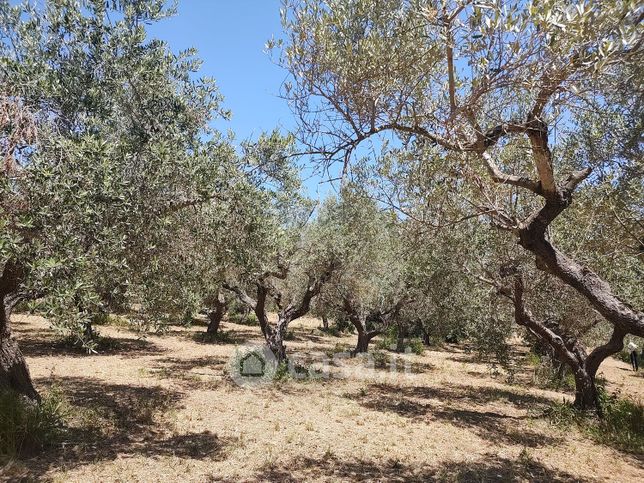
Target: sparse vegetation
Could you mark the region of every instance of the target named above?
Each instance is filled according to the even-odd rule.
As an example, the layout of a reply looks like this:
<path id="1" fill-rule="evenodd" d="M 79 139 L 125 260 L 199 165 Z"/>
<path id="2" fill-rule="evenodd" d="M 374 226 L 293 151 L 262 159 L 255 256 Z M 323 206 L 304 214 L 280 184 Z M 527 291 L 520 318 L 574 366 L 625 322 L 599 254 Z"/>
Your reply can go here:
<path id="1" fill-rule="evenodd" d="M 392 358 L 386 353 L 380 350 L 374 350 L 368 354 L 373 358 L 374 366 L 380 369 L 387 368 Z"/>
<path id="2" fill-rule="evenodd" d="M 234 312 L 228 314 L 228 320 L 233 323 L 240 325 L 253 326 L 259 326 L 259 322 L 255 314 L 252 313 Z"/>
<path id="3" fill-rule="evenodd" d="M 609 393 L 602 387 L 599 391 L 603 413 L 601 418 L 579 411 L 568 403 L 554 404 L 548 411 L 548 416 L 553 423 L 563 427 L 574 425 L 600 443 L 615 447 L 623 451 L 635 453 L 640 455 L 644 454 L 644 405 L 640 402 L 633 401 L 623 397 L 618 393 Z"/>
<path id="4" fill-rule="evenodd" d="M 192 334 L 192 337 L 196 340 L 205 343 L 213 343 L 230 344 L 235 342 L 234 338 L 230 332 L 219 331 L 215 334 L 207 333 L 200 333 Z"/>
<path id="5" fill-rule="evenodd" d="M 570 390 L 574 390 L 575 386 L 574 376 L 570 371 L 568 367 L 556 361 L 552 361 L 551 357 L 545 356 L 541 356 L 533 352 L 529 352 L 526 357 L 527 362 L 533 369 L 533 376 L 532 374 L 533 383 L 537 386 L 548 388 Z"/>
<path id="6" fill-rule="evenodd" d="M 61 393 L 57 390 L 53 390 L 44 395 L 41 403 L 37 405 L 27 400 L 22 396 L 10 390 L 0 391 L 0 454 L 0 466 L 11 460 L 20 457 L 29 457 L 60 441 L 60 437 L 63 433 L 65 418 L 67 414 L 68 407 Z"/>

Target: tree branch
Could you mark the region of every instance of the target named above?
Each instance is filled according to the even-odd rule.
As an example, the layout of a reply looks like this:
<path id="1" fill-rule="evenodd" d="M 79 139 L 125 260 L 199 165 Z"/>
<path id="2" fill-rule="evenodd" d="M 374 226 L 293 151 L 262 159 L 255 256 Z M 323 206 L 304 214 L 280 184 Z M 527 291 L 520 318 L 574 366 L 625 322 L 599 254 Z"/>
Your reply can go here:
<path id="1" fill-rule="evenodd" d="M 541 322 L 535 319 L 530 311 L 525 305 L 523 298 L 524 290 L 523 280 L 520 274 L 516 274 L 514 280 L 514 292 L 513 296 L 515 311 L 515 320 L 517 324 L 528 328 L 551 345 L 562 362 L 566 362 L 570 364 L 571 368 L 579 367 L 583 362 L 577 358 L 576 354 L 570 350 L 562 337 L 553 331 Z"/>
<path id="2" fill-rule="evenodd" d="M 257 301 L 253 299 L 244 291 L 239 287 L 235 285 L 231 285 L 225 281 L 222 285 L 223 288 L 232 292 L 237 295 L 238 299 L 243 303 L 252 309 L 255 309 L 257 305 Z"/>
<path id="3" fill-rule="evenodd" d="M 539 264 L 575 290 L 586 298 L 598 312 L 612 324 L 625 332 L 644 338 L 644 313 L 633 308 L 623 301 L 613 293 L 609 285 L 590 269 L 569 258 L 542 236 L 532 236 L 522 230 L 520 244 L 535 255 Z"/>
<path id="4" fill-rule="evenodd" d="M 482 156 L 485 162 L 488 171 L 493 181 L 498 183 L 512 185 L 524 188 L 529 190 L 536 194 L 542 195 L 541 186 L 539 182 L 530 179 L 526 177 L 507 174 L 501 171 L 493 160 L 491 155 L 483 151 Z"/>
<path id="5" fill-rule="evenodd" d="M 548 145 L 548 131 L 547 126 L 544 122 L 535 120 L 531 124 L 531 128 L 526 132 L 531 144 L 535 166 L 538 174 L 543 194 L 547 198 L 555 197 L 557 193 L 557 187 L 555 182 L 552 161 L 552 154 Z"/>
<path id="6" fill-rule="evenodd" d="M 301 317 L 309 312 L 312 299 L 320 292 L 323 286 L 330 278 L 333 273 L 336 269 L 338 265 L 334 262 L 330 262 L 322 274 L 314 280 L 310 280 L 306 290 L 301 300 L 297 305 L 291 304 L 284 310 L 290 316 L 290 320 L 294 320 Z"/>
<path id="7" fill-rule="evenodd" d="M 587 370 L 592 377 L 595 376 L 600 365 L 607 357 L 622 350 L 624 346 L 624 338 L 626 333 L 621 327 L 614 327 L 610 340 L 604 344 L 597 347 L 588 355 L 586 365 Z"/>
<path id="8" fill-rule="evenodd" d="M 585 180 L 592 172 L 592 168 L 588 167 L 587 168 L 571 173 L 568 177 L 564 183 L 562 188 L 566 193 L 571 194 L 579 184 Z"/>

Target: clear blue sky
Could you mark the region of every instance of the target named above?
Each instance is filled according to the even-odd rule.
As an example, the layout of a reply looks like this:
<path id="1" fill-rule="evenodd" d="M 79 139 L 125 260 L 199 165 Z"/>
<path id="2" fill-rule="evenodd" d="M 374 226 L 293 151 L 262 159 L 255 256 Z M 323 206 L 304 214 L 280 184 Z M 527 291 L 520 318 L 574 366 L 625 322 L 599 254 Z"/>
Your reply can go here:
<path id="1" fill-rule="evenodd" d="M 280 0 L 178 0 L 178 15 L 147 27 L 149 35 L 167 41 L 174 53 L 192 47 L 196 48 L 203 63 L 200 74 L 215 78 L 222 94 L 225 98 L 225 107 L 233 112 L 231 121 L 216 122 L 215 127 L 224 131 L 231 129 L 236 135 L 237 142 L 259 135 L 263 131 L 270 131 L 277 127 L 284 132 L 296 129 L 295 120 L 285 100 L 279 98 L 279 91 L 287 73 L 275 64 L 265 50 L 265 44 L 272 36 L 279 37 L 282 29 L 280 19 Z M 305 189 L 312 198 L 322 198 L 334 189 L 310 169 L 302 171 Z"/>
<path id="2" fill-rule="evenodd" d="M 262 130 L 271 130 L 277 126 L 288 130 L 294 127 L 293 119 L 286 102 L 278 97 L 280 86 L 286 75 L 284 70 L 274 64 L 265 50 L 265 43 L 271 36 L 280 34 L 281 28 L 279 14 L 280 0 L 179 0 L 177 15 L 148 27 L 149 35 L 167 41 L 174 52 L 192 47 L 196 48 L 203 64 L 200 74 L 214 77 L 225 99 L 225 106 L 233 112 L 232 121 L 224 123 L 217 123 L 217 128 L 230 127 L 236 134 L 239 140 L 258 135 Z"/>

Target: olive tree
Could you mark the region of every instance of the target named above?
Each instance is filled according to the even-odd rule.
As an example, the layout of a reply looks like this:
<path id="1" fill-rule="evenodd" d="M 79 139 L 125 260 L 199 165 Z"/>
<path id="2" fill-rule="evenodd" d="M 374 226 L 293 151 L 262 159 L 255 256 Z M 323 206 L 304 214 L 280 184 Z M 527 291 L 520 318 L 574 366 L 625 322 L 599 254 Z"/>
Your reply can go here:
<path id="1" fill-rule="evenodd" d="M 317 221 L 320 238 L 335 255 L 339 267 L 323 290 L 321 301 L 326 311 L 349 321 L 357 331 L 358 338 L 354 354 L 367 352 L 370 341 L 394 324 L 402 322 L 400 316 L 402 308 L 411 301 L 410 288 L 406 285 L 404 256 L 402 238 L 403 234 L 399 221 L 391 211 L 378 206 L 376 202 L 354 186 L 346 185 L 341 188 L 339 197 L 327 199 L 321 210 Z"/>
<path id="2" fill-rule="evenodd" d="M 225 288 L 234 285 L 244 288 L 273 263 L 278 253 L 287 253 L 296 233 L 295 229 L 303 222 L 308 204 L 300 195 L 296 168 L 291 159 L 292 139 L 275 131 L 261 135 L 255 140 L 242 142 L 240 148 L 232 154 L 235 160 L 227 169 L 226 182 L 215 199 L 196 204 L 173 215 L 169 221 L 172 225 L 173 237 L 167 239 L 164 247 L 158 247 L 142 277 L 146 282 L 138 295 L 145 315 L 157 328 L 198 311 L 204 311 L 208 320 L 207 334 L 217 335 L 221 323 L 235 293 Z"/>
<path id="3" fill-rule="evenodd" d="M 174 55 L 165 43 L 146 37 L 145 25 L 171 14 L 160 0 L 114 2 L 101 0 L 73 1 L 54 0 L 42 5 L 0 3 L 0 140 L 4 167 L 0 177 L 0 207 L 2 230 L 0 237 L 1 292 L 4 308 L 0 322 L 0 386 L 9 387 L 33 399 L 38 399 L 29 379 L 26 364 L 10 334 L 9 314 L 17 299 L 37 299 L 54 325 L 92 349 L 94 316 L 145 283 L 150 261 L 172 242 L 174 227 L 170 220 L 182 210 L 219 197 L 227 190 L 229 166 L 236 163 L 228 139 L 208 127 L 213 117 L 228 115 L 221 107 L 221 98 L 212 79 L 192 79 L 199 65 L 192 50 Z"/>
<path id="4" fill-rule="evenodd" d="M 263 135 L 257 142 L 244 144 L 246 201 L 235 205 L 228 215 L 224 246 L 231 252 L 224 266 L 222 287 L 236 296 L 239 301 L 255 313 L 267 344 L 280 363 L 288 360 L 284 343 L 289 324 L 310 312 L 312 302 L 336 268 L 334 256 L 319 243 L 311 217 L 314 206 L 301 192 L 301 183 L 297 169 L 292 136 L 268 135 Z M 270 309 L 277 310 L 278 320 L 273 325 L 268 317 Z"/>
<path id="5" fill-rule="evenodd" d="M 298 0 L 285 2 L 283 17 L 286 39 L 281 61 L 292 75 L 284 87 L 300 120 L 302 141 L 326 161 L 341 161 L 347 170 L 358 147 L 371 139 L 376 147 L 389 132 L 402 144 L 430 149 L 453 162 L 452 175 L 474 182 L 483 194 L 474 208 L 495 226 L 509 232 L 533 258 L 538 266 L 576 291 L 613 326 L 611 338 L 584 357 L 567 346 L 526 308 L 518 280 L 515 289 L 516 315 L 555 348 L 573 369 L 579 390 L 574 404 L 583 409 L 597 407 L 597 393 L 594 380 L 599 364 L 607 356 L 621 349 L 625 334 L 644 335 L 644 313 L 626 302 L 602 276 L 558 247 L 547 234 L 555 222 L 572 205 L 576 188 L 585 183 L 601 183 L 600 168 L 620 173 L 622 152 L 611 152 L 609 158 L 598 160 L 588 153 L 578 124 L 587 110 L 599 114 L 610 109 L 610 98 L 624 89 L 640 98 L 642 91 L 641 77 L 622 75 L 643 62 L 642 6 L 633 1 L 566 2 L 557 0 L 508 4 L 494 0 L 484 2 L 409 0 Z M 557 148 L 565 137 L 580 140 L 573 163 L 563 164 Z M 516 215 L 508 212 L 500 201 L 510 199 L 518 209 Z M 598 132 L 605 139 L 617 134 L 608 130 Z M 565 128 L 566 136 L 557 136 L 555 130 Z M 522 153 L 521 157 L 509 156 L 513 151 Z"/>

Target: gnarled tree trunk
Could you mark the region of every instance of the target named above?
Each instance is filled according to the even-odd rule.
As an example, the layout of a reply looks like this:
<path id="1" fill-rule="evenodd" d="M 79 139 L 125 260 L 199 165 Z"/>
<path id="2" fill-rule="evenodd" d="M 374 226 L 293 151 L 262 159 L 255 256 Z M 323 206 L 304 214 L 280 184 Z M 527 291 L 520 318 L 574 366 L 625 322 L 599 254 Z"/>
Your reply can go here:
<path id="1" fill-rule="evenodd" d="M 556 328 L 550 327 L 545 323 L 534 318 L 531 312 L 525 305 L 523 297 L 523 281 L 520 275 L 516 273 L 513 293 L 501 292 L 513 300 L 515 308 L 515 320 L 517 324 L 525 327 L 534 335 L 549 345 L 559 361 L 569 366 L 573 373 L 575 380 L 575 395 L 574 406 L 581 410 L 594 410 L 601 416 L 602 410 L 595 381 L 597 372 L 602 362 L 608 357 L 623 349 L 623 341 L 626 331 L 619 327 L 614 328 L 610 340 L 594 349 L 589 355 L 579 341 L 573 337 L 558 333 Z"/>
<path id="2" fill-rule="evenodd" d="M 207 334 L 213 335 L 217 335 L 222 320 L 227 310 L 228 306 L 225 299 L 218 293 L 208 302 L 210 302 L 207 315 L 208 319 Z"/>
<path id="3" fill-rule="evenodd" d="M 600 346 L 588 355 L 582 350 L 573 350 L 571 354 L 566 355 L 562 349 L 557 350 L 550 337 L 541 337 L 554 348 L 560 361 L 566 363 L 572 369 L 575 379 L 576 388 L 575 407 L 584 410 L 595 409 L 600 416 L 603 412 L 598 399 L 595 377 L 600 364 L 609 356 L 618 352 L 623 348 L 623 339 L 627 333 L 644 337 L 644 313 L 635 310 L 618 298 L 612 291 L 609 285 L 591 270 L 568 257 L 551 244 L 545 237 L 546 228 L 571 202 L 573 185 L 562 190 L 555 196 L 548 199 L 542 209 L 533 215 L 519 232 L 519 244 L 535 255 L 537 267 L 552 274 L 586 298 L 591 304 L 613 327 L 613 333 L 609 342 Z"/>
<path id="4" fill-rule="evenodd" d="M 370 343 L 373 338 L 381 333 L 379 330 L 367 331 L 364 327 L 358 328 L 356 327 L 358 331 L 358 340 L 355 348 L 352 355 L 355 355 L 361 353 L 368 353 L 368 348 Z"/>
<path id="5" fill-rule="evenodd" d="M 2 303 L 0 309 L 0 389 L 10 389 L 35 402 L 40 402 L 40 397 L 33 385 L 27 364 L 20 350 L 17 342 L 11 335 L 10 317 L 13 308 L 19 299 L 17 293 L 21 269 L 11 262 L 7 262 L 4 267 L 0 283 L 0 299 Z"/>
<path id="6" fill-rule="evenodd" d="M 398 324 L 397 331 L 397 340 L 396 351 L 399 352 L 404 352 L 405 348 L 405 332 L 406 332 L 404 327 L 402 324 Z"/>
<path id="7" fill-rule="evenodd" d="M 575 381 L 575 395 L 574 406 L 578 409 L 586 411 L 591 410 L 595 410 L 598 414 L 602 414 L 602 409 L 599 400 L 596 386 L 593 378 L 581 367 L 574 373 Z"/>
<path id="8" fill-rule="evenodd" d="M 601 315 L 614 326 L 634 335 L 644 337 L 644 313 L 634 309 L 620 299 L 613 293 L 609 284 L 591 270 L 568 257 L 551 244 L 545 237 L 544 233 L 547 225 L 543 221 L 558 211 L 563 211 L 564 207 L 552 208 L 548 211 L 550 201 L 544 207 L 520 233 L 520 245 L 535 255 L 537 266 L 552 274 L 586 298 Z"/>
<path id="9" fill-rule="evenodd" d="M 367 330 L 367 317 L 356 308 L 350 298 L 346 297 L 343 300 L 344 310 L 353 326 L 355 327 L 358 334 L 358 338 L 356 346 L 352 354 L 354 356 L 361 353 L 367 353 L 370 341 L 377 335 L 381 334 L 381 330 Z"/>
<path id="10" fill-rule="evenodd" d="M 267 345 L 274 354 L 278 363 L 287 362 L 286 348 L 284 342 L 288 326 L 293 321 L 309 313 L 313 298 L 319 294 L 323 286 L 329 279 L 338 265 L 333 260 L 318 277 L 309 274 L 308 284 L 300 300 L 293 301 L 284 307 L 282 294 L 268 281 L 270 277 L 286 278 L 287 269 L 282 267 L 279 272 L 268 272 L 259 278 L 255 283 L 257 291 L 257 298 L 253 299 L 239 287 L 226 283 L 222 287 L 236 294 L 239 300 L 254 310 L 258 320 Z M 269 321 L 266 309 L 266 301 L 269 296 L 273 298 L 276 304 L 280 309 L 276 326 L 272 327 Z"/>
<path id="11" fill-rule="evenodd" d="M 288 326 L 291 321 L 287 316 L 280 314 L 276 327 L 270 331 L 270 334 L 265 338 L 270 349 L 276 357 L 278 364 L 287 362 L 286 348 L 284 341 Z"/>

